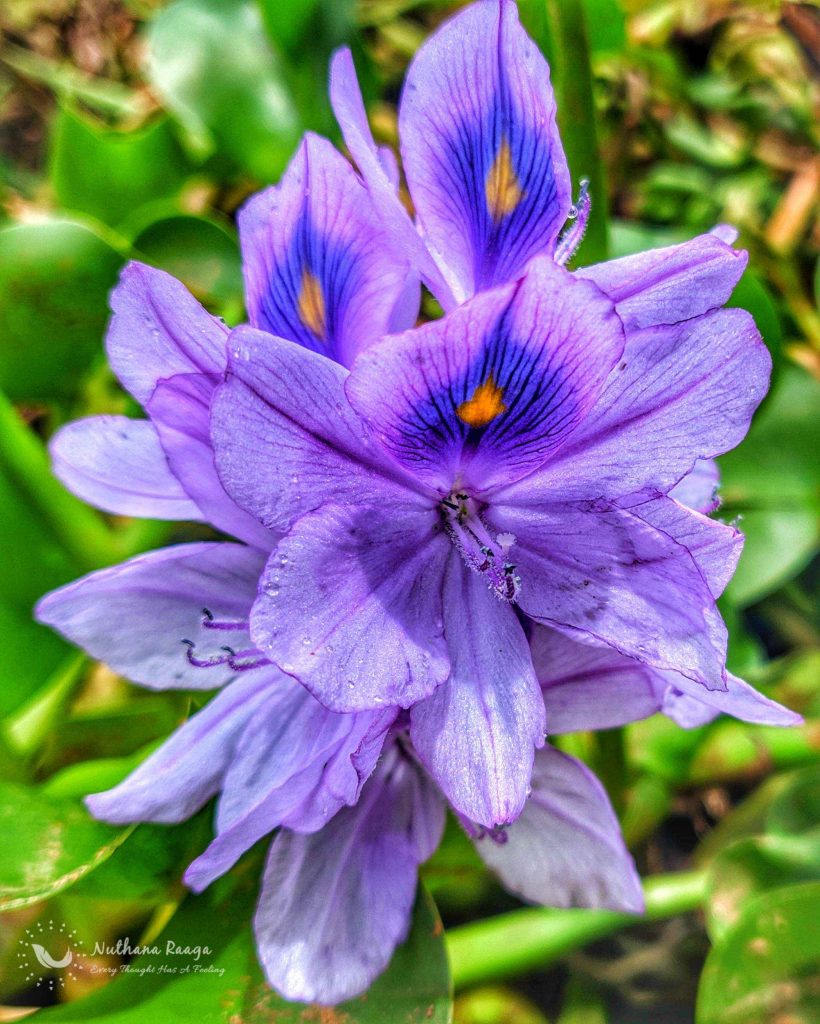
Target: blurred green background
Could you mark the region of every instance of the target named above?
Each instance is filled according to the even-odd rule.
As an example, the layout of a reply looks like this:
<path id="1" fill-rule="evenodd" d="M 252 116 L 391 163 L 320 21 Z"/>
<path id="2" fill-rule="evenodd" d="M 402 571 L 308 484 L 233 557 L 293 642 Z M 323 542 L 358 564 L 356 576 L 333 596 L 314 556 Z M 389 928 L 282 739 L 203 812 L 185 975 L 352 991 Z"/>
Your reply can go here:
<path id="1" fill-rule="evenodd" d="M 0 1023 L 33 1011 L 53 1021 L 376 1022 L 447 1021 L 454 1010 L 458 1024 L 685 1024 L 812 1024 L 820 1019 L 820 633 L 817 598 L 820 486 L 818 262 L 820 7 L 764 0 L 520 0 L 522 18 L 551 61 L 572 178 L 592 178 L 593 220 L 576 262 L 586 263 L 684 239 L 726 220 L 736 225 L 752 260 L 731 302 L 752 311 L 776 361 L 773 387 L 744 445 L 723 459 L 722 518 L 739 521 L 748 538 L 739 570 L 721 605 L 731 631 L 731 667 L 768 694 L 806 715 L 805 727 L 778 731 L 723 719 L 689 732 L 658 716 L 615 733 L 566 737 L 561 744 L 603 774 L 648 888 L 651 921 L 635 924 L 609 913 L 523 911 L 490 879 L 455 826 L 423 874 L 448 930 L 431 926 L 432 905 L 422 900 L 410 942 L 369 996 L 337 1013 L 284 1006 L 262 987 L 247 930 L 260 850 L 204 897 L 184 899 L 179 875 L 208 839 L 208 809 L 186 826 L 116 829 L 90 821 L 79 798 L 117 782 L 196 706 L 190 695 L 140 692 L 31 621 L 31 605 L 45 590 L 159 544 L 202 537 L 202 528 L 105 518 L 71 498 L 50 475 L 43 442 L 61 423 L 101 411 L 139 414 L 106 367 L 102 346 L 109 290 L 125 260 L 136 257 L 178 275 L 207 307 L 233 324 L 243 319 L 240 261 L 232 215 L 250 193 L 278 179 L 305 128 L 336 136 L 326 96 L 327 56 L 340 43 L 352 45 L 377 139 L 396 145 L 396 106 L 403 71 L 419 44 L 459 3 L 421 0 L 4 0 L 0 12 L 0 809 Z M 122 956 L 92 950 L 127 934 L 133 945 L 165 934 L 211 945 L 222 974 L 157 977 L 121 973 Z M 75 930 L 75 968 L 36 985 L 21 968 L 21 942 L 37 927 Z"/>

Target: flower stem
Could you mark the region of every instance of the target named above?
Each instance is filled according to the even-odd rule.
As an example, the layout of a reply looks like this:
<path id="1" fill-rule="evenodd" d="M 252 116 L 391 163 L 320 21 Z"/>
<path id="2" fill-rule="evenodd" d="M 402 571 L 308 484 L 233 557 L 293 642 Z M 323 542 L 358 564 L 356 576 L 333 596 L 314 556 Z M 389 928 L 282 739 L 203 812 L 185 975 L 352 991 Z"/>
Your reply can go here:
<path id="1" fill-rule="evenodd" d="M 447 934 L 447 943 L 454 986 L 459 988 L 515 975 L 534 969 L 541 969 L 594 941 L 642 920 L 655 920 L 677 915 L 698 908 L 704 899 L 706 880 L 705 872 L 687 872 L 652 877 L 644 883 L 646 910 L 644 918 L 627 913 L 605 910 L 560 910 L 540 908 L 523 909 L 452 929 Z"/>

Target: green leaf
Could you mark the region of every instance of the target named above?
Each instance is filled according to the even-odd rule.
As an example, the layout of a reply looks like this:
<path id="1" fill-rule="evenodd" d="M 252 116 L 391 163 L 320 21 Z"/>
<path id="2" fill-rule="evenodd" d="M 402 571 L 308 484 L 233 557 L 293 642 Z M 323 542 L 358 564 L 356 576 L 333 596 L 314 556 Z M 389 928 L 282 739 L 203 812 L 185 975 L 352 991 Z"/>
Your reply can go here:
<path id="1" fill-rule="evenodd" d="M 820 829 L 820 765 L 812 765 L 797 773 L 788 784 L 775 798 L 766 817 L 766 830 L 775 835 L 801 835 L 813 829 Z M 818 869 L 820 869 L 820 849 L 818 849 Z"/>
<path id="2" fill-rule="evenodd" d="M 300 128 L 279 59 L 267 40 L 258 6 L 248 0 L 179 0 L 157 13 L 148 33 L 148 75 L 167 108 L 186 129 L 190 143 L 203 157 L 218 152 L 262 181 L 274 180 L 282 171 L 298 138 Z"/>
<path id="3" fill-rule="evenodd" d="M 779 1020 L 793 1024 L 807 1024 L 820 1018 L 820 919 L 820 882 L 810 882 L 766 893 L 751 901 L 735 924 L 709 954 L 701 979 L 697 1005 L 696 1024 L 769 1024 Z"/>
<path id="4" fill-rule="evenodd" d="M 157 951 L 136 957 L 128 971 L 86 999 L 41 1011 L 43 1021 L 75 1021 L 84 1024 L 181 1024 L 189 1021 L 198 1024 L 304 1024 L 314 1019 L 317 1023 L 332 1011 L 284 1002 L 262 980 L 250 927 L 254 894 L 225 893 L 225 886 L 216 885 L 199 897 L 189 898 L 154 944 Z M 422 893 L 417 901 L 409 939 L 398 949 L 388 970 L 377 980 L 366 995 L 336 1007 L 332 1018 L 346 1024 L 387 1024 L 392 1021 L 413 1024 L 447 1024 L 451 1018 L 451 992 L 441 926 L 431 900 Z M 180 954 L 167 951 L 169 942 L 175 948 L 201 949 L 198 960 L 195 953 Z"/>
<path id="5" fill-rule="evenodd" d="M 802 570 L 817 549 L 820 538 L 820 500 L 820 434 L 816 412 L 820 398 L 820 384 L 803 371 L 794 367 L 784 367 L 778 377 L 768 400 L 755 419 L 748 437 L 739 448 L 721 457 L 723 516 L 741 515 L 741 527 L 748 538 L 737 571 L 726 592 L 727 599 L 735 605 L 744 606 L 762 598 Z"/>
<path id="6" fill-rule="evenodd" d="M 51 897 L 74 884 L 107 859 L 129 834 L 130 829 L 116 828 L 94 821 L 82 807 L 74 801 L 52 800 L 29 788 L 0 782 L 0 834 L 14 841 L 3 843 L 0 854 L 0 912 L 27 906 Z"/>
<path id="7" fill-rule="evenodd" d="M 175 194 L 185 179 L 187 164 L 167 118 L 161 118 L 144 128 L 129 132 L 109 130 L 69 107 L 63 107 L 58 112 L 52 127 L 50 159 L 50 176 L 56 200 L 62 208 L 88 214 L 109 225 L 116 226 L 142 204 Z"/>
<path id="8" fill-rule="evenodd" d="M 229 228 L 213 220 L 191 215 L 177 215 L 158 220 L 150 224 L 134 238 L 134 248 L 144 259 L 177 277 L 202 301 L 222 311 L 226 308 L 243 309 L 243 285 L 240 253 L 235 235 Z"/>
<path id="9" fill-rule="evenodd" d="M 21 401 L 72 397 L 92 360 L 102 355 L 102 338 L 108 315 L 107 298 L 124 258 L 113 243 L 88 225 L 63 219 L 11 226 L 0 230 L 0 306 L 4 311 L 3 331 L 0 340 L 0 388 L 14 401 Z"/>

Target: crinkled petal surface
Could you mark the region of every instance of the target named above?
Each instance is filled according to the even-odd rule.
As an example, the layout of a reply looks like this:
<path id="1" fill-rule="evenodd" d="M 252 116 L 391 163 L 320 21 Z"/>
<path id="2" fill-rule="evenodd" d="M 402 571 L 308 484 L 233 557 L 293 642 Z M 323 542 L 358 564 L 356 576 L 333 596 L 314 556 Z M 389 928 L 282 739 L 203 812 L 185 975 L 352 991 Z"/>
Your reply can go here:
<path id="1" fill-rule="evenodd" d="M 230 372 L 226 383 L 219 388 L 212 405 L 212 436 L 218 473 L 229 495 L 267 528 L 284 533 L 302 515 L 329 501 L 353 506 L 376 500 L 387 504 L 409 500 L 399 466 L 386 466 L 387 458 L 357 414 L 350 407 L 343 390 L 348 371 L 332 361 L 292 343 L 249 328 L 239 328 L 232 333 Z"/>
<path id="2" fill-rule="evenodd" d="M 96 818 L 116 824 L 140 822 L 178 823 L 191 816 L 220 789 L 223 777 L 234 755 L 238 741 L 249 722 L 264 704 L 270 683 L 271 669 L 259 669 L 247 674 L 221 691 L 209 704 L 181 726 L 168 740 L 121 783 L 112 789 L 86 798 L 87 807 Z"/>
<path id="3" fill-rule="evenodd" d="M 481 294 L 443 319 L 383 341 L 359 359 L 344 387 L 352 404 L 373 427 L 383 446 L 415 475 L 447 494 L 457 478 L 474 496 L 534 470 L 565 442 L 600 396 L 601 388 L 623 352 L 623 329 L 608 300 L 596 288 L 573 279 L 571 274 L 546 259 L 534 262 L 522 283 Z"/>
<path id="4" fill-rule="evenodd" d="M 336 711 L 355 711 L 394 705 L 407 707 L 431 693 L 449 674 L 449 660 L 443 635 L 442 584 L 446 562 L 452 549 L 433 508 L 385 503 L 373 506 L 329 505 L 301 519 L 272 554 L 260 584 L 260 593 L 252 612 L 251 633 L 255 644 L 286 672 L 300 681 L 327 707 Z"/>
<path id="5" fill-rule="evenodd" d="M 532 779 L 532 793 L 521 816 L 503 835 L 507 842 L 497 842 L 488 835 L 477 841 L 476 846 L 485 863 L 496 872 L 507 889 L 528 901 L 554 907 L 600 907 L 640 914 L 644 908 L 642 889 L 634 863 L 625 846 L 617 821 L 603 787 L 592 773 L 580 762 L 551 747 L 546 747 L 536 755 Z"/>
<path id="6" fill-rule="evenodd" d="M 795 726 L 801 724 L 803 720 L 801 716 L 757 691 L 746 682 L 730 673 L 727 674 L 727 692 L 703 692 L 702 688 L 676 673 L 661 673 L 662 679 L 668 683 L 662 711 L 683 727 L 692 727 L 710 720 L 721 712 L 750 723 L 774 726 Z"/>
<path id="7" fill-rule="evenodd" d="M 668 497 L 663 497 L 635 506 L 632 510 L 634 514 L 650 525 L 671 537 L 689 550 L 715 598 L 719 597 L 732 577 L 743 549 L 744 536 L 735 528 L 705 516 Z"/>
<path id="8" fill-rule="evenodd" d="M 216 839 L 187 869 L 184 882 L 198 892 L 230 868 L 248 848 L 280 825 L 302 832 L 317 832 L 342 806 L 355 804 L 364 782 L 375 766 L 396 711 L 339 715 L 328 711 L 291 678 L 279 674 L 265 701 L 241 735 L 224 778 L 218 807 Z"/>
<path id="9" fill-rule="evenodd" d="M 648 717 L 660 710 L 665 686 L 654 672 L 641 662 L 626 658 L 611 648 L 581 643 L 541 624 L 533 624 L 530 642 L 533 665 L 542 688 L 550 734 L 555 735 L 570 732 L 613 728 Z"/>
<path id="10" fill-rule="evenodd" d="M 521 588 L 516 600 L 523 611 L 533 619 L 568 633 L 604 643 L 618 651 L 658 668 L 678 670 L 711 689 L 725 689 L 723 678 L 726 648 L 726 630 L 716 610 L 711 593 L 687 548 L 625 511 L 594 512 L 570 504 L 541 506 L 534 509 L 494 506 L 487 511 L 488 524 L 495 530 L 513 534 L 517 540 L 510 553 L 520 572 Z"/>
<path id="11" fill-rule="evenodd" d="M 628 336 L 623 359 L 611 376 L 597 404 L 570 439 L 536 475 L 508 489 L 503 500 L 516 500 L 518 487 L 555 501 L 625 497 L 640 492 L 665 493 L 692 469 L 698 458 L 710 458 L 733 448 L 745 437 L 752 415 L 768 389 L 771 360 L 750 315 L 741 309 L 724 310 L 670 327 L 654 327 Z"/>
<path id="12" fill-rule="evenodd" d="M 451 552 L 444 589 L 444 625 L 452 666 L 450 677 L 432 696 L 414 706 L 411 712 L 411 735 L 416 751 L 457 811 L 486 828 L 513 821 L 522 810 L 528 790 L 534 749 L 543 744 L 545 732 L 544 706 L 524 632 L 511 606 L 495 598 L 477 575 L 468 570 L 457 553 Z"/>
<path id="13" fill-rule="evenodd" d="M 723 306 L 729 298 L 748 262 L 748 253 L 734 249 L 714 234 L 708 233 L 681 244 L 648 251 L 577 270 L 576 275 L 594 282 L 613 300 L 626 328 L 632 330 L 664 324 L 673 324 L 696 317 Z"/>
<path id="14" fill-rule="evenodd" d="M 123 269 L 119 282 L 111 294 L 112 317 L 109 325 L 106 344 L 110 364 L 126 389 L 142 404 L 148 400 L 158 381 L 178 374 L 195 373 L 221 374 L 225 368 L 228 328 L 204 310 L 182 283 L 166 273 L 137 262 L 131 262 Z"/>
<path id="15" fill-rule="evenodd" d="M 206 628 L 202 621 L 205 607 L 219 619 L 246 619 L 256 591 L 265 556 L 249 548 L 229 543 L 195 543 L 162 549 L 137 557 L 118 566 L 97 571 L 45 596 L 37 605 L 36 617 L 130 680 L 153 689 L 214 689 L 234 679 L 235 673 L 228 665 L 199 669 L 188 663 L 182 639 L 194 641 L 198 657 L 205 658 L 219 654 L 227 634 Z M 251 646 L 248 632 L 232 630 L 229 641 L 238 650 Z"/>
<path id="16" fill-rule="evenodd" d="M 395 243 L 401 248 L 446 311 L 456 304 L 450 288 L 429 252 L 398 195 L 399 170 L 392 152 L 377 147 L 371 133 L 350 50 L 343 47 L 333 55 L 330 72 L 330 100 L 345 142 L 367 187 L 371 201 L 381 221 Z"/>
<path id="17" fill-rule="evenodd" d="M 217 474 L 210 434 L 210 406 L 215 390 L 216 382 L 212 376 L 201 374 L 184 374 L 162 381 L 154 391 L 146 406 L 155 426 L 171 469 L 201 511 L 201 516 L 214 527 L 263 551 L 270 551 L 277 538 L 253 516 L 236 505 L 226 492 Z"/>
<path id="18" fill-rule="evenodd" d="M 555 106 L 546 61 L 519 24 L 516 4 L 509 0 L 480 0 L 449 21 L 422 46 L 408 70 L 400 104 L 399 125 L 403 162 L 411 194 L 425 239 L 459 302 L 476 291 L 519 278 L 531 258 L 544 252 L 550 256 L 571 204 L 569 175 L 555 120 Z"/>
<path id="19" fill-rule="evenodd" d="M 387 965 L 394 950 L 407 934 L 416 885 L 417 866 L 435 849 L 444 824 L 444 807 L 433 785 L 393 749 L 366 785 L 356 807 L 342 809 L 321 831 L 308 835 L 282 830 L 271 845 L 255 921 L 257 946 L 269 983 L 288 999 L 332 1005 L 360 994 Z"/>
<path id="20" fill-rule="evenodd" d="M 49 446 L 54 473 L 66 487 L 85 501 L 112 514 L 171 520 L 197 520 L 202 518 L 201 511 L 172 472 L 154 426 L 148 421 L 110 415 L 78 420 L 63 427 L 52 439 Z"/>
<path id="21" fill-rule="evenodd" d="M 382 227 L 368 194 L 348 162 L 328 141 L 308 133 L 279 185 L 255 195 L 243 208 L 239 216 L 249 320 L 253 326 L 323 354 L 343 364 L 349 364 L 356 354 L 387 332 L 413 326 L 418 306 L 418 283 L 415 305 L 402 301 L 410 268 Z M 401 323 L 393 320 L 398 304 Z"/>

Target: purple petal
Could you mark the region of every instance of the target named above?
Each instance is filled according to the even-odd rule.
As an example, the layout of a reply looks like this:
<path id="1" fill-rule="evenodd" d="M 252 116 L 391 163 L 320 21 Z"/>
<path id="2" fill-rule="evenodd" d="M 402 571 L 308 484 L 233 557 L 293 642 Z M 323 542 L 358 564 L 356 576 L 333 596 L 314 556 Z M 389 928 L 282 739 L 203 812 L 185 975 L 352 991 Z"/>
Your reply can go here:
<path id="1" fill-rule="evenodd" d="M 407 72 L 400 108 L 399 123 L 404 167 L 424 237 L 459 302 L 479 290 L 519 278 L 531 258 L 542 253 L 552 255 L 559 230 L 565 222 L 571 204 L 569 175 L 555 121 L 555 106 L 546 61 L 519 24 L 516 4 L 508 0 L 482 0 L 449 21 L 422 46 Z"/>
<path id="2" fill-rule="evenodd" d="M 187 492 L 196 503 L 206 521 L 218 529 L 264 551 L 269 551 L 277 539 L 252 516 L 237 506 L 225 491 L 216 471 L 210 433 L 210 406 L 215 390 L 215 382 L 211 376 L 189 374 L 174 377 L 159 384 L 145 407 L 153 421 L 169 464 Z"/>
<path id="3" fill-rule="evenodd" d="M 268 529 L 283 533 L 304 513 L 332 501 L 353 506 L 375 500 L 403 501 L 410 492 L 389 481 L 400 477 L 398 466 L 388 467 L 386 454 L 370 438 L 364 424 L 349 405 L 343 390 L 347 372 L 334 362 L 294 344 L 248 328 L 238 328 L 231 336 L 231 370 L 227 382 L 218 389 L 212 407 L 212 436 L 218 473 L 228 494 Z"/>
<path id="4" fill-rule="evenodd" d="M 712 513 L 718 508 L 719 504 L 717 493 L 720 481 L 720 472 L 716 462 L 711 459 L 697 460 L 692 471 L 688 474 L 669 492 L 669 496 L 679 503 L 704 515 Z"/>
<path id="5" fill-rule="evenodd" d="M 624 657 L 610 648 L 589 646 L 540 624 L 533 624 L 530 643 L 532 657 L 537 677 L 542 687 L 550 735 L 577 731 L 613 728 L 648 717 L 660 710 L 665 687 L 658 675 L 641 662 Z"/>
<path id="6" fill-rule="evenodd" d="M 743 548 L 744 536 L 735 528 L 704 516 L 667 497 L 664 497 L 635 506 L 631 511 L 648 524 L 665 533 L 689 550 L 715 598 L 720 596 L 733 575 Z"/>
<path id="7" fill-rule="evenodd" d="M 663 709 L 664 713 L 684 727 L 692 727 L 714 718 L 717 713 L 724 713 L 750 723 L 773 726 L 797 726 L 803 722 L 803 717 L 763 695 L 748 684 L 731 673 L 727 674 L 727 692 L 706 692 L 691 681 L 674 673 L 663 673 L 662 677 L 668 684 Z"/>
<path id="8" fill-rule="evenodd" d="M 734 308 L 670 327 L 651 328 L 628 337 L 623 361 L 611 377 L 599 401 L 568 442 L 535 476 L 507 489 L 504 500 L 517 501 L 517 490 L 540 494 L 544 500 L 611 499 L 646 491 L 665 493 L 687 474 L 699 458 L 709 458 L 734 448 L 746 434 L 752 416 L 768 387 L 771 360 L 750 315 Z"/>
<path id="9" fill-rule="evenodd" d="M 326 140 L 308 133 L 280 183 L 254 196 L 238 215 L 250 325 L 289 340 L 349 366 L 356 354 L 392 329 L 403 329 L 415 323 L 419 298 L 418 281 L 383 228 L 366 192 L 349 163 Z M 404 289 L 410 276 L 415 302 L 408 302 Z M 402 322 L 396 325 L 393 315 L 400 301 Z"/>
<path id="10" fill-rule="evenodd" d="M 551 747 L 546 747 L 536 755 L 532 779 L 532 794 L 520 818 L 503 833 L 504 843 L 487 836 L 476 843 L 479 854 L 497 874 L 506 888 L 527 901 L 555 907 L 599 907 L 639 914 L 645 909 L 640 880 L 603 787 L 591 772 L 580 762 Z"/>
<path id="11" fill-rule="evenodd" d="M 599 397 L 606 378 L 619 359 L 623 345 L 622 328 L 609 303 L 593 286 L 585 286 L 547 259 L 536 261 L 521 284 L 484 292 L 443 319 L 386 340 L 359 358 L 344 388 L 352 404 L 372 427 L 386 449 L 413 473 L 447 494 L 456 478 L 474 495 L 532 471 L 564 442 Z"/>
<path id="12" fill-rule="evenodd" d="M 590 512 L 571 505 L 548 505 L 531 509 L 494 506 L 486 512 L 489 528 L 515 535 L 516 542 L 509 553 L 522 577 L 517 603 L 529 617 L 565 632 L 598 641 L 657 668 L 678 670 L 711 689 L 725 689 L 723 674 L 727 633 L 714 605 L 714 599 L 687 549 L 626 511 Z"/>
<path id="13" fill-rule="evenodd" d="M 280 831 L 271 846 L 255 921 L 257 948 L 270 985 L 288 999 L 333 1004 L 361 994 L 387 965 L 394 950 L 407 934 L 415 890 L 418 864 L 429 856 L 441 835 L 444 821 L 443 805 L 431 784 L 394 749 L 378 768 L 355 807 L 342 809 L 319 833 L 308 835 Z"/>
<path id="14" fill-rule="evenodd" d="M 181 283 L 166 273 L 137 262 L 131 262 L 123 269 L 119 282 L 111 294 L 112 315 L 106 341 L 109 360 L 120 381 L 141 404 L 146 402 L 159 380 L 185 373 L 223 373 L 226 361 L 226 345 L 228 330 L 224 324 L 206 312 Z"/>
<path id="15" fill-rule="evenodd" d="M 450 555 L 444 593 L 444 626 L 452 662 L 451 676 L 432 696 L 414 706 L 411 712 L 411 735 L 415 749 L 455 809 L 468 818 L 488 828 L 515 820 L 523 807 L 529 786 L 534 748 L 543 745 L 545 732 L 544 705 L 532 665 L 526 638 L 511 606 L 496 599 L 476 574 L 469 572 L 455 551 Z"/>
<path id="16" fill-rule="evenodd" d="M 155 429 L 148 421 L 119 416 L 98 416 L 73 422 L 62 428 L 52 439 L 49 446 L 54 474 L 68 488 L 85 501 L 112 514 L 171 520 L 198 520 L 203 516 L 171 470 Z"/>
<path id="17" fill-rule="evenodd" d="M 204 669 L 189 664 L 182 639 L 194 641 L 198 658 L 218 655 L 228 636 L 238 650 L 251 646 L 247 629 L 224 634 L 203 625 L 205 607 L 219 619 L 246 619 L 255 595 L 264 557 L 252 549 L 227 543 L 196 543 L 167 548 L 145 554 L 117 566 L 95 572 L 45 596 L 37 606 L 36 617 L 128 679 L 153 689 L 213 689 L 233 679 L 236 673 L 227 665 Z"/>
<path id="18" fill-rule="evenodd" d="M 249 847 L 281 825 L 300 832 L 316 832 L 345 805 L 355 804 L 365 780 L 374 769 L 388 731 L 395 717 L 395 711 L 340 715 L 328 711 L 291 678 L 280 676 L 265 702 L 243 732 L 223 781 L 217 816 L 217 837 L 186 871 L 185 883 L 198 892 L 227 871 Z"/>
<path id="19" fill-rule="evenodd" d="M 116 824 L 140 822 L 178 823 L 191 816 L 220 789 L 223 777 L 230 764 L 240 736 L 266 699 L 271 670 L 260 669 L 246 675 L 221 691 L 210 703 L 181 726 L 125 780 L 111 790 L 87 796 L 85 803 L 96 818 Z"/>
<path id="20" fill-rule="evenodd" d="M 252 611 L 251 630 L 254 643 L 287 673 L 294 676 L 327 707 L 335 711 L 356 711 L 393 705 L 407 707 L 431 693 L 447 676 L 450 668 L 443 634 L 441 589 L 445 563 L 452 550 L 434 509 L 389 502 L 375 506 L 327 506 L 301 519 L 272 554 L 261 581 L 259 596 Z"/>
<path id="21" fill-rule="evenodd" d="M 391 153 L 388 158 L 383 150 L 377 149 L 370 131 L 350 49 L 344 48 L 337 51 L 332 58 L 330 76 L 330 100 L 345 142 L 362 176 L 379 219 L 394 241 L 406 254 L 428 287 L 447 311 L 457 303 L 398 196 L 398 171 Z"/>
<path id="22" fill-rule="evenodd" d="M 664 324 L 669 325 L 698 316 L 725 305 L 748 263 L 748 253 L 734 249 L 719 237 L 709 232 L 685 243 L 629 256 L 578 270 L 577 275 L 595 282 L 613 301 L 627 329 L 637 329 Z"/>

